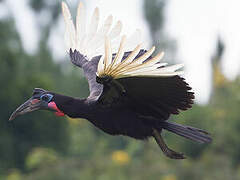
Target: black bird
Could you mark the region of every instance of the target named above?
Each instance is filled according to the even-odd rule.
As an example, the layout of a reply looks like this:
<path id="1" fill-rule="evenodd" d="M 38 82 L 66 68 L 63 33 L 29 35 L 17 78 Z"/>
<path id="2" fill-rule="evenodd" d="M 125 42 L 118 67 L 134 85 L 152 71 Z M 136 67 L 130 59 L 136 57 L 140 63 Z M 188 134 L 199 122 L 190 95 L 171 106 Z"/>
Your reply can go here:
<path id="1" fill-rule="evenodd" d="M 16 116 L 40 109 L 45 109 L 55 112 L 57 116 L 67 115 L 72 118 L 84 118 L 105 132 L 112 135 L 124 135 L 143 140 L 153 136 L 166 156 L 175 159 L 181 159 L 185 158 L 183 154 L 174 151 L 167 147 L 161 135 L 162 130 L 164 129 L 194 141 L 201 143 L 210 143 L 211 139 L 208 133 L 200 129 L 182 125 L 167 121 L 171 114 L 178 114 L 180 110 L 186 110 L 190 108 L 193 103 L 194 93 L 190 91 L 191 87 L 185 82 L 184 78 L 180 77 L 183 71 L 176 71 L 184 66 L 181 64 L 169 66 L 165 63 L 160 63 L 163 53 L 151 56 L 155 49 L 154 47 L 147 51 L 139 44 L 140 38 L 140 32 L 138 29 L 128 40 L 125 35 L 121 37 L 120 46 L 117 40 L 120 35 L 122 25 L 119 20 L 111 30 L 112 20 L 112 16 L 109 16 L 105 21 L 102 27 L 98 27 L 99 19 L 99 11 L 97 7 L 94 12 L 87 32 L 86 29 L 85 11 L 82 3 L 79 4 L 76 20 L 76 28 L 73 22 L 67 5 L 63 1 L 62 8 L 66 26 L 66 30 L 65 39 L 67 44 L 71 62 L 75 65 L 83 69 L 84 74 L 88 81 L 90 90 L 90 94 L 87 98 L 81 99 L 62 95 L 39 88 L 34 89 L 32 97 L 19 107 L 11 115 L 10 120 L 14 119 Z M 116 49 L 112 43 L 119 45 Z"/>

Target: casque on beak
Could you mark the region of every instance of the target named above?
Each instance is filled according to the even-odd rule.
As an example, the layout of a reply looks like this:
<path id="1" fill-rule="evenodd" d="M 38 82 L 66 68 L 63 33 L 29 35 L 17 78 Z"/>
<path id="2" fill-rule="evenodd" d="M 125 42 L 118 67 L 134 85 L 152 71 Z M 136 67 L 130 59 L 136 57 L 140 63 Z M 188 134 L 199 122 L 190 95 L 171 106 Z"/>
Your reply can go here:
<path id="1" fill-rule="evenodd" d="M 9 119 L 9 121 L 10 121 L 16 118 L 17 116 L 37 110 L 41 108 L 42 110 L 45 107 L 47 107 L 47 103 L 38 99 L 36 99 L 32 97 L 33 98 L 31 98 L 17 108 L 12 114 Z"/>

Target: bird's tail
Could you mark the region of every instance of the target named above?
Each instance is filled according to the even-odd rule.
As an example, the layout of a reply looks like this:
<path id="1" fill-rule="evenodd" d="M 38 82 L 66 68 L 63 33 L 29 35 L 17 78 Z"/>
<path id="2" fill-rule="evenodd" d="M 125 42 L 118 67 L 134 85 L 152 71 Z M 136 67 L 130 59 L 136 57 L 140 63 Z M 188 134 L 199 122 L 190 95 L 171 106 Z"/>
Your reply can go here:
<path id="1" fill-rule="evenodd" d="M 188 126 L 186 126 L 178 124 L 171 122 L 166 122 L 168 121 L 164 122 L 163 121 L 162 128 L 174 133 L 181 136 L 191 140 L 194 141 L 201 143 L 210 143 L 212 140 L 209 133 L 203 130 L 196 128 Z"/>

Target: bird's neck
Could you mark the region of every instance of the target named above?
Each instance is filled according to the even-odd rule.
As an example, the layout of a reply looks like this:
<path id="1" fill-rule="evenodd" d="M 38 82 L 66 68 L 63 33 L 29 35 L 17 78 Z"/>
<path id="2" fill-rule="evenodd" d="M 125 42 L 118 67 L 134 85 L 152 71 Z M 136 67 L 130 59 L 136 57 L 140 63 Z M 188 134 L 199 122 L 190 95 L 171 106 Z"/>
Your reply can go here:
<path id="1" fill-rule="evenodd" d="M 68 96 L 60 95 L 58 94 L 56 99 L 55 102 L 58 108 L 65 114 L 72 118 L 87 118 L 89 113 L 89 108 L 87 102 L 86 104 L 86 99 L 81 99 L 75 98 Z"/>

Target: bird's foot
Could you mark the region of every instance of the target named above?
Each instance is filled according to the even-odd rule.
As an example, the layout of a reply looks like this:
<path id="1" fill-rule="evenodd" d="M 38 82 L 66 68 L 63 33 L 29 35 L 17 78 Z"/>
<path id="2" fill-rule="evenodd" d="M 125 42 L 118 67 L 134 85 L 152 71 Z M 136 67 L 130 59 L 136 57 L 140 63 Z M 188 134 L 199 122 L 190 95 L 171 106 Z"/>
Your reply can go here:
<path id="1" fill-rule="evenodd" d="M 179 153 L 174 151 L 171 149 L 167 147 L 166 148 L 165 150 L 162 149 L 164 154 L 168 157 L 172 159 L 185 159 L 186 158 L 183 153 Z"/>
<path id="2" fill-rule="evenodd" d="M 155 129 L 153 129 L 153 136 L 155 139 L 157 143 L 163 152 L 166 156 L 172 159 L 184 159 L 186 158 L 183 153 L 180 153 L 176 152 L 173 150 L 169 148 L 168 147 L 165 143 L 160 133 Z"/>

